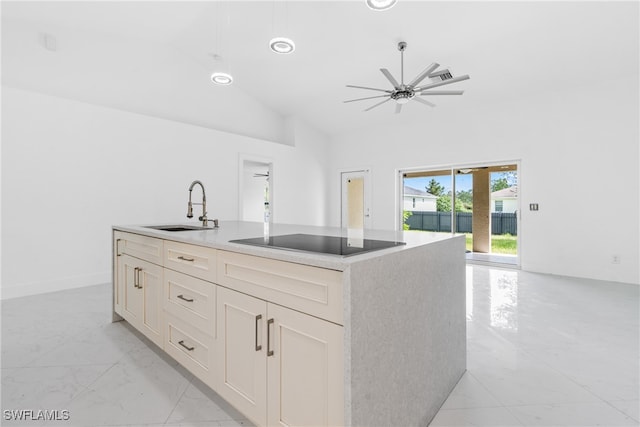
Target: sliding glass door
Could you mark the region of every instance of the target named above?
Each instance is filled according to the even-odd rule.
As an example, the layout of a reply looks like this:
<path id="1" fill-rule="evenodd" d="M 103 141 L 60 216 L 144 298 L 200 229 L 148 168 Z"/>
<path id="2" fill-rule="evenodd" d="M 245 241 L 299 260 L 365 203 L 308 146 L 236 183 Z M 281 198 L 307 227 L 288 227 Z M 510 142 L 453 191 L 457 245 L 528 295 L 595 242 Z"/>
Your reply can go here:
<path id="1" fill-rule="evenodd" d="M 403 174 L 402 181 L 403 230 L 416 230 L 450 234 L 452 230 L 452 207 L 453 182 L 451 178 L 451 170 L 437 170 L 431 171 L 408 172 Z"/>
<path id="2" fill-rule="evenodd" d="M 401 225 L 403 229 L 428 232 L 465 234 L 468 257 L 480 259 L 484 256 L 505 256 L 497 262 L 517 263 L 518 197 L 518 167 L 515 163 L 471 166 L 457 166 L 445 169 L 401 171 L 401 197 L 400 204 L 402 208 Z"/>

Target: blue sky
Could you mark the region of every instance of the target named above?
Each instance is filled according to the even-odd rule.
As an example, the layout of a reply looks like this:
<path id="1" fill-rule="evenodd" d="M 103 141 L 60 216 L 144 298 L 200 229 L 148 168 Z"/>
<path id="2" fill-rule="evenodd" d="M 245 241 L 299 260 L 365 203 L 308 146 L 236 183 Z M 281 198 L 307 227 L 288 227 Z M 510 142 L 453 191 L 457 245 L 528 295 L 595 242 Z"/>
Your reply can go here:
<path id="1" fill-rule="evenodd" d="M 427 186 L 431 179 L 434 179 L 445 188 L 444 194 L 449 192 L 452 188 L 451 179 L 450 174 L 445 176 L 426 177 L 408 178 L 404 178 L 404 185 L 414 188 L 421 191 L 425 191 L 425 187 Z M 466 191 L 472 188 L 472 174 L 460 174 L 456 176 L 456 191 Z"/>

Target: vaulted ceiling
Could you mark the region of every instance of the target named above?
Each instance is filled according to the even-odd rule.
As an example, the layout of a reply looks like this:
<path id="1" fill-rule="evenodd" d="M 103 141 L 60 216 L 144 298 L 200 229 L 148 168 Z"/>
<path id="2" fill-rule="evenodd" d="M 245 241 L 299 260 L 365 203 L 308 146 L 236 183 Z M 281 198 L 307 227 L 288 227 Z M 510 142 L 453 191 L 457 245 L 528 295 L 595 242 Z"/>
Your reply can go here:
<path id="1" fill-rule="evenodd" d="M 387 68 L 397 77 L 401 71 L 397 42 L 406 40 L 405 79 L 411 79 L 429 64 L 436 61 L 455 75 L 469 74 L 472 79 L 445 87 L 466 90 L 463 96 L 430 97 L 438 110 L 455 115 L 459 109 L 477 109 L 546 91 L 561 91 L 568 87 L 589 87 L 596 82 L 638 74 L 638 2 L 497 2 L 419 1 L 399 0 L 395 8 L 382 12 L 370 11 L 362 1 L 290 1 L 248 1 L 32 2 L 2 1 L 2 77 L 4 85 L 34 90 L 136 112 L 224 130 L 250 129 L 244 134 L 275 140 L 283 135 L 278 121 L 293 115 L 329 135 L 369 126 L 420 121 L 429 117 L 433 109 L 412 101 L 397 115 L 391 102 L 364 113 L 376 100 L 343 104 L 344 100 L 378 94 L 359 89 L 347 88 L 349 84 L 388 89 L 389 85 L 379 68 Z M 293 38 L 297 50 L 291 55 L 278 55 L 269 50 L 268 41 L 277 34 Z M 235 80 L 231 87 L 214 86 L 208 76 L 217 69 L 230 70 Z"/>

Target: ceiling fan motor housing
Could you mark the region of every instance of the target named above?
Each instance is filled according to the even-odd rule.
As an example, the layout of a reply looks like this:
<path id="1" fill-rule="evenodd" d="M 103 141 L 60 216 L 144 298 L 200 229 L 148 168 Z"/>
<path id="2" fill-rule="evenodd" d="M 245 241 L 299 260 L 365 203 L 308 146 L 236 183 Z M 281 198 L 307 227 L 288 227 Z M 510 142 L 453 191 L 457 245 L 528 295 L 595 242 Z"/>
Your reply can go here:
<path id="1" fill-rule="evenodd" d="M 393 99 L 399 104 L 404 104 L 408 102 L 415 96 L 415 92 L 413 90 L 407 89 L 400 89 L 402 90 L 397 90 L 395 91 L 390 95 L 392 99 Z"/>

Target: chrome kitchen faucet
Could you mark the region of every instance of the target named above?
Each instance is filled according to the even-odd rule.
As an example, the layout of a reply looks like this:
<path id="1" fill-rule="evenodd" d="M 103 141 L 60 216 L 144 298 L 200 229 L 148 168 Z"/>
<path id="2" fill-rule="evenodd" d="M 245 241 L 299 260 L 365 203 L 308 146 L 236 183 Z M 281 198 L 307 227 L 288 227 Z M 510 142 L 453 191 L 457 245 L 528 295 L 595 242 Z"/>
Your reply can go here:
<path id="1" fill-rule="evenodd" d="M 187 218 L 193 218 L 193 204 L 202 204 L 202 215 L 198 218 L 202 223 L 204 227 L 208 226 L 208 221 L 206 207 L 206 196 L 204 187 L 201 181 L 196 180 L 191 183 L 189 190 L 189 196 L 188 207 Z M 192 203 L 192 190 L 197 183 L 202 189 L 202 203 Z M 213 220 L 214 222 L 214 227 L 218 227 L 217 220 Z"/>

